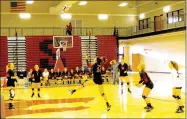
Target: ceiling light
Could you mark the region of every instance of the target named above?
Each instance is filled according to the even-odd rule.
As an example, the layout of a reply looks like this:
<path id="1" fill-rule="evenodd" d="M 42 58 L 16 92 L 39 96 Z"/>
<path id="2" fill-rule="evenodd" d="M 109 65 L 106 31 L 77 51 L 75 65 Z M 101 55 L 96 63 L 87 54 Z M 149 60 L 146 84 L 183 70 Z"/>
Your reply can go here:
<path id="1" fill-rule="evenodd" d="M 122 3 L 117 6 L 123 7 L 128 5 L 128 3 Z"/>
<path id="2" fill-rule="evenodd" d="M 145 14 L 143 13 L 139 15 L 140 20 L 141 19 L 145 18 Z"/>
<path id="3" fill-rule="evenodd" d="M 28 1 L 26 1 L 26 4 L 33 4 L 35 2 L 31 0 Z"/>
<path id="4" fill-rule="evenodd" d="M 19 14 L 20 18 L 24 19 L 28 19 L 31 18 L 31 14 L 29 13 L 21 13 Z"/>
<path id="5" fill-rule="evenodd" d="M 108 15 L 106 14 L 99 14 L 98 17 L 100 20 L 104 20 L 108 19 Z"/>
<path id="6" fill-rule="evenodd" d="M 86 5 L 87 3 L 87 1 L 83 1 L 79 2 L 79 5 Z"/>
<path id="7" fill-rule="evenodd" d="M 164 12 L 166 13 L 170 11 L 170 6 L 165 6 L 163 9 Z"/>
<path id="8" fill-rule="evenodd" d="M 68 13 L 63 13 L 60 15 L 62 19 L 71 19 L 72 17 L 72 15 Z"/>

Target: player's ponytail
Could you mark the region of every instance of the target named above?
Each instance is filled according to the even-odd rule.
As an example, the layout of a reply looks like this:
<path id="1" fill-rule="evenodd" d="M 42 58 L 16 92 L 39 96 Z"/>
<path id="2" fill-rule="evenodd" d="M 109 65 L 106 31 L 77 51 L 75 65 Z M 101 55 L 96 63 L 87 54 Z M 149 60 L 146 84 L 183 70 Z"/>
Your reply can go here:
<path id="1" fill-rule="evenodd" d="M 179 78 L 179 72 L 178 74 L 179 69 L 178 64 L 174 61 L 170 61 L 173 67 L 177 72 Z"/>

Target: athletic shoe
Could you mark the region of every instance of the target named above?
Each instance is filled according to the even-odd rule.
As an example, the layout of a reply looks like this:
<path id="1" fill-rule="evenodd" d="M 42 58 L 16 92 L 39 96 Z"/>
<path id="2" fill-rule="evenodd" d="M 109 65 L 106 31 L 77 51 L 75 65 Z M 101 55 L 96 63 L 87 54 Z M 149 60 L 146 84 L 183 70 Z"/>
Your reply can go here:
<path id="1" fill-rule="evenodd" d="M 148 109 L 150 107 L 147 106 L 145 107 L 144 108 L 144 109 Z"/>
<path id="2" fill-rule="evenodd" d="M 110 111 L 111 105 L 109 105 L 111 104 L 107 105 L 107 111 Z"/>
<path id="3" fill-rule="evenodd" d="M 150 112 L 152 109 L 153 111 L 153 107 L 148 107 L 148 110 L 147 108 L 146 112 Z"/>
<path id="4" fill-rule="evenodd" d="M 32 93 L 31 97 L 35 96 L 34 95 L 34 93 Z"/>
<path id="5" fill-rule="evenodd" d="M 179 109 L 175 112 L 178 113 L 183 113 L 184 112 L 183 109 Z"/>
<path id="6" fill-rule="evenodd" d="M 69 92 L 71 95 L 75 92 L 77 91 L 74 89 L 73 90 L 69 90 Z"/>
<path id="7" fill-rule="evenodd" d="M 128 92 L 131 93 L 131 91 L 132 90 L 128 89 Z"/>

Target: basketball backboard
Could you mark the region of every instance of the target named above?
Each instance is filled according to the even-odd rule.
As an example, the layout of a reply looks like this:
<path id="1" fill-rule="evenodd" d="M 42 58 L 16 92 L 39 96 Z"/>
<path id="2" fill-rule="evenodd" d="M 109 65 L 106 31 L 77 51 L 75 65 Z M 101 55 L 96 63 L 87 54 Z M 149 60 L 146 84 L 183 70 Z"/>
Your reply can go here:
<path id="1" fill-rule="evenodd" d="M 73 46 L 73 36 L 53 36 L 53 47 L 56 48 L 63 48 L 62 45 L 67 43 L 67 48 L 72 48 Z"/>

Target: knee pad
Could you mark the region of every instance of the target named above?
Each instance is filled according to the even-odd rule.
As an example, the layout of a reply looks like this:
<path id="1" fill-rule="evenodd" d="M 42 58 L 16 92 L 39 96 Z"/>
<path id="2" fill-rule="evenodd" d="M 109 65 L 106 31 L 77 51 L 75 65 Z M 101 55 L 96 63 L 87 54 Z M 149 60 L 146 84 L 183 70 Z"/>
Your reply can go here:
<path id="1" fill-rule="evenodd" d="M 101 94 L 102 98 L 105 94 L 103 93 Z"/>
<path id="2" fill-rule="evenodd" d="M 38 91 L 40 91 L 40 88 L 38 88 Z"/>
<path id="3" fill-rule="evenodd" d="M 10 100 L 14 100 L 13 99 L 15 95 L 15 93 L 13 89 L 11 89 L 9 90 L 10 96 Z"/>
<path id="4" fill-rule="evenodd" d="M 131 83 L 127 82 L 127 86 L 128 85 Z"/>
<path id="5" fill-rule="evenodd" d="M 173 97 L 173 98 L 177 98 L 174 94 Z"/>
<path id="6" fill-rule="evenodd" d="M 123 82 L 121 82 L 121 85 L 123 85 Z"/>
<path id="7" fill-rule="evenodd" d="M 34 88 L 32 88 L 32 91 L 34 91 Z"/>
<path id="8" fill-rule="evenodd" d="M 176 97 L 178 100 L 182 98 L 180 96 L 176 96 Z"/>
<path id="9" fill-rule="evenodd" d="M 142 95 L 142 98 L 144 99 L 148 98 L 146 96 Z"/>

